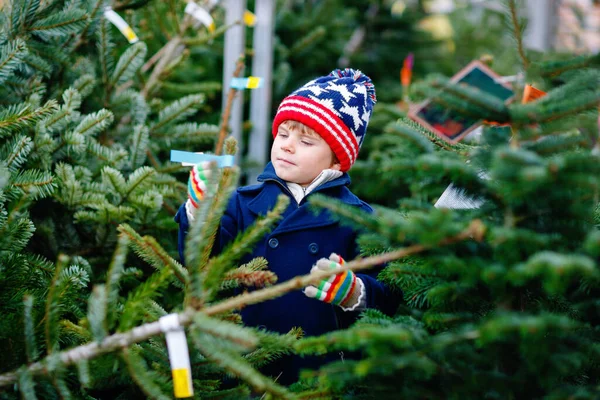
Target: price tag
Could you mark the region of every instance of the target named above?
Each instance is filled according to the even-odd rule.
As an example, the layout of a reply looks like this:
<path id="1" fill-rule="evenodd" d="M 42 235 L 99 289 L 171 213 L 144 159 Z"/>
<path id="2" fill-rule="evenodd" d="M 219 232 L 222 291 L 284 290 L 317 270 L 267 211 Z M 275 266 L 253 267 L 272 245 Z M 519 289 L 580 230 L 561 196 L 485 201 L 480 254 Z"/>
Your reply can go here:
<path id="1" fill-rule="evenodd" d="M 206 27 L 207 27 L 208 31 L 212 33 L 215 29 L 215 25 L 214 21 L 212 17 L 207 10 L 201 7 L 194 2 L 190 0 L 187 4 L 184 11 L 191 16 L 201 23 Z"/>
<path id="2" fill-rule="evenodd" d="M 169 359 L 172 373 L 174 389 L 174 396 L 177 398 L 193 397 L 193 389 L 191 371 L 191 367 L 185 331 L 179 322 L 179 318 L 177 314 L 170 314 L 160 318 L 159 323 L 161 330 L 165 335 Z"/>
<path id="3" fill-rule="evenodd" d="M 125 20 L 122 17 L 109 7 L 104 9 L 104 15 L 112 24 L 116 26 L 119 30 L 127 39 L 130 44 L 136 43 L 140 40 L 135 33 Z"/>

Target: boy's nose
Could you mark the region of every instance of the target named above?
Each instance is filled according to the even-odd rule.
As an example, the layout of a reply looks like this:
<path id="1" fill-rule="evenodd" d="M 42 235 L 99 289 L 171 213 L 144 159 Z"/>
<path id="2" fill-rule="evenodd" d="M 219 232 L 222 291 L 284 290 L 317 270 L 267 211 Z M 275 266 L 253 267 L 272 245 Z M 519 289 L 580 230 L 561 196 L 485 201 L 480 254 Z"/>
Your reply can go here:
<path id="1" fill-rule="evenodd" d="M 292 146 L 288 143 L 286 143 L 281 145 L 281 148 L 284 152 L 293 153 L 293 146 Z"/>

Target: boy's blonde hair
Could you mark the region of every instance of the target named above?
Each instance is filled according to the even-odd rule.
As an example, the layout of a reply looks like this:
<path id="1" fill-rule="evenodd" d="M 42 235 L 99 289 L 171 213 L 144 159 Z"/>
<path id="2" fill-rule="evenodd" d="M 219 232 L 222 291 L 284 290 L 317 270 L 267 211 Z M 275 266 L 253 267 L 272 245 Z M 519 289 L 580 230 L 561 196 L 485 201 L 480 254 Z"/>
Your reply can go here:
<path id="1" fill-rule="evenodd" d="M 309 127 L 297 121 L 291 120 L 286 120 L 280 124 L 287 129 L 292 130 L 298 130 L 302 134 L 310 137 L 314 137 L 323 140 L 323 139 L 316 131 Z M 340 162 L 335 154 L 332 149 L 333 161 L 334 164 L 339 164 Z"/>

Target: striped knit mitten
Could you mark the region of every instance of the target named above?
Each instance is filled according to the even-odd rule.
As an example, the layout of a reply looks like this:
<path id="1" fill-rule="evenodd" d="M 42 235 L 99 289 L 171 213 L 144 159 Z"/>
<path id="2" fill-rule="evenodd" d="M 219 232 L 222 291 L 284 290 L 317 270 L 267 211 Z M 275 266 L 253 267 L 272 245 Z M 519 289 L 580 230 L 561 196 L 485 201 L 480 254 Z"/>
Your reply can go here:
<path id="1" fill-rule="evenodd" d="M 310 285 L 305 288 L 304 292 L 307 297 L 318 299 L 318 300 L 340 306 L 345 311 L 354 311 L 363 300 L 364 294 L 364 285 L 361 279 L 357 277 L 352 271 L 344 271 L 334 275 L 329 278 L 321 281 L 317 286 Z M 335 270 L 340 269 L 344 262 L 342 257 L 332 252 L 329 259 L 321 258 L 311 270 L 311 273 L 320 270 L 331 271 L 335 273 Z"/>
<path id="2" fill-rule="evenodd" d="M 193 220 L 194 210 L 198 208 L 201 201 L 206 197 L 211 173 L 211 167 L 210 162 L 204 162 L 195 165 L 192 167 L 188 181 L 188 199 L 186 203 L 186 213 L 189 220 Z"/>

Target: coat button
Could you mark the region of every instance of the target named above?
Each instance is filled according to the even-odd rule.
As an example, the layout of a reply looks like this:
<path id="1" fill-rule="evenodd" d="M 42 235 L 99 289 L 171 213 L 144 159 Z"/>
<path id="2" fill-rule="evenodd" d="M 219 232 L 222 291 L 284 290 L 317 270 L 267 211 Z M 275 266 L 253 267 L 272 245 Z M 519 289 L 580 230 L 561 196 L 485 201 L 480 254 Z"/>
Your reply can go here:
<path id="1" fill-rule="evenodd" d="M 268 241 L 268 245 L 272 248 L 277 248 L 279 244 L 278 240 L 276 238 L 272 238 Z"/>
<path id="2" fill-rule="evenodd" d="M 311 243 L 309 246 L 309 252 L 312 254 L 316 254 L 318 252 L 319 248 L 317 244 L 315 243 Z"/>

